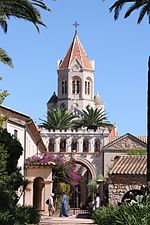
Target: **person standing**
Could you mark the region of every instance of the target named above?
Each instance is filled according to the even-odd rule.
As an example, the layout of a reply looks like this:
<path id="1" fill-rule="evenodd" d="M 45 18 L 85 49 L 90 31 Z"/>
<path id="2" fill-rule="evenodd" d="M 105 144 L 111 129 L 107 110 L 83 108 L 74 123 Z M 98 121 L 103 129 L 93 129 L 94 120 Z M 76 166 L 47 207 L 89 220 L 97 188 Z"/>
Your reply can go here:
<path id="1" fill-rule="evenodd" d="M 95 205 L 95 209 L 100 208 L 101 204 L 101 200 L 99 194 L 99 193 L 96 194 Z"/>
<path id="2" fill-rule="evenodd" d="M 53 193 L 51 193 L 49 199 L 48 212 L 49 210 L 49 216 L 52 216 L 54 214 L 54 210 L 55 211 L 53 198 L 55 194 Z"/>
<path id="3" fill-rule="evenodd" d="M 60 209 L 60 217 L 64 216 L 67 217 L 68 217 L 68 210 L 69 212 L 68 207 L 68 198 L 65 192 L 63 192 L 62 195 Z"/>

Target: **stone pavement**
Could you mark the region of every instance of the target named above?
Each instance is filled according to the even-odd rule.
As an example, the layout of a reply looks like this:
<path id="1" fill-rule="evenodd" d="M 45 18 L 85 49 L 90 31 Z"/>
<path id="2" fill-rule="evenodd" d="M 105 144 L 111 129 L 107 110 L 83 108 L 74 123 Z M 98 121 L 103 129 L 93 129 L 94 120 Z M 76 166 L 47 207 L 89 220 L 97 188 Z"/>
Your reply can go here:
<path id="1" fill-rule="evenodd" d="M 42 214 L 41 219 L 40 225 L 67 225 L 67 224 L 70 225 L 81 225 L 81 224 L 85 225 L 94 224 L 94 221 L 90 219 L 83 218 L 79 218 L 74 215 L 67 217 L 60 217 L 56 216 L 50 217 L 47 215 L 43 215 Z"/>

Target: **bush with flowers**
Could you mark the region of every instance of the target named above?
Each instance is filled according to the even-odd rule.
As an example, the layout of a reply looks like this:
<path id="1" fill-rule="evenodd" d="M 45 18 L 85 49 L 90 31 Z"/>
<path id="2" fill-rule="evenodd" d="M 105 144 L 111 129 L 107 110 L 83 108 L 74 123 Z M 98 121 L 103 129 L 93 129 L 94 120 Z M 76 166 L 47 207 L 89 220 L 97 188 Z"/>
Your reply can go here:
<path id="1" fill-rule="evenodd" d="M 56 185 L 62 182 L 66 183 L 73 187 L 80 183 L 79 182 L 81 177 L 79 172 L 77 170 L 76 164 L 71 161 L 68 161 L 66 162 L 64 154 L 60 154 L 58 155 L 47 152 L 42 155 L 44 156 L 39 156 L 35 155 L 31 157 L 26 159 L 26 165 L 35 165 L 40 166 L 38 165 L 45 166 L 50 165 L 53 163 L 54 165 L 52 170 L 53 174 L 54 187 L 56 187 Z"/>

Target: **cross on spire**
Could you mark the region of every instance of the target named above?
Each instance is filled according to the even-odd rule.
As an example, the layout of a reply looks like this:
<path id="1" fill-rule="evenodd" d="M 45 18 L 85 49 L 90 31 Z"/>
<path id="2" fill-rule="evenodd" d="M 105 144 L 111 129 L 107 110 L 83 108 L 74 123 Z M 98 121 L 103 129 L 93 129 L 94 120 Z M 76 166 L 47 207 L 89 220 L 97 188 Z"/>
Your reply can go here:
<path id="1" fill-rule="evenodd" d="M 72 25 L 75 27 L 75 35 L 77 33 L 77 29 L 80 24 L 77 23 L 77 21 L 74 21 L 76 22 Z"/>

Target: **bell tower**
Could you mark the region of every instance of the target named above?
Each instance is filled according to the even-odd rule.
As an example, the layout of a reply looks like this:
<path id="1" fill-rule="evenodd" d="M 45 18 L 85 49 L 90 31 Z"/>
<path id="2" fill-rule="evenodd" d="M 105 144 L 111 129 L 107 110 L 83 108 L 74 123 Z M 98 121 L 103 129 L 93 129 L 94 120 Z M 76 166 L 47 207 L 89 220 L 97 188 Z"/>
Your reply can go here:
<path id="1" fill-rule="evenodd" d="M 58 61 L 57 75 L 58 73 L 58 107 L 64 107 L 69 110 L 72 110 L 72 108 L 76 108 L 79 110 L 85 109 L 87 105 L 88 105 L 95 108 L 94 97 L 94 62 L 93 60 L 89 60 L 85 51 L 79 39 L 77 32 L 77 30 L 75 30 L 75 34 L 72 42 L 63 60 Z"/>

